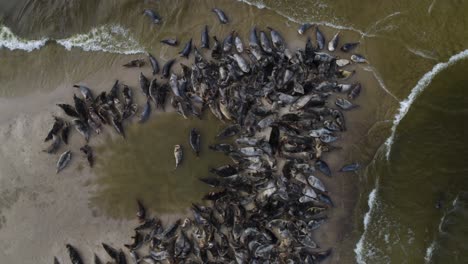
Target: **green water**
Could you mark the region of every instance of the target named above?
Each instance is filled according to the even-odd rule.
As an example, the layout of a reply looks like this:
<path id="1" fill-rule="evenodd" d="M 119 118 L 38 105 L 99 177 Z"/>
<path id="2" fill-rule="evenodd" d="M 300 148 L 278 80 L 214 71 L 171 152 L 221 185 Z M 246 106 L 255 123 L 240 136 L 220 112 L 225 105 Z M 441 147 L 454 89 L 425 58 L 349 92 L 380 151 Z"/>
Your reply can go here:
<path id="1" fill-rule="evenodd" d="M 464 263 L 468 259 L 466 238 L 468 237 L 468 231 L 466 223 L 468 208 L 466 204 L 468 180 L 467 176 L 468 169 L 466 161 L 468 144 L 466 120 L 468 120 L 467 97 L 467 89 L 468 77 L 462 73 L 468 68 L 468 61 L 461 61 L 437 75 L 431 84 L 414 104 L 412 109 L 401 123 L 398 132 L 398 136 L 392 147 L 392 153 L 388 162 L 383 155 L 377 157 L 375 165 L 370 167 L 368 173 L 378 178 L 377 197 L 366 237 L 366 250 L 365 261 L 370 262 L 397 263 L 420 263 L 424 261 L 438 263 Z M 441 208 L 436 208 L 437 201 L 441 201 Z"/>
<path id="2" fill-rule="evenodd" d="M 84 1 L 50 2 L 0 0 L 0 21 L 21 38 L 32 40 L 44 38 L 69 39 L 103 25 L 117 24 L 128 30 L 128 39 L 132 38 L 139 45 L 119 46 L 117 52 L 141 48 L 150 51 L 163 62 L 175 56 L 182 47 L 171 48 L 160 45 L 159 39 L 176 36 L 182 44 L 192 37 L 198 45 L 200 31 L 206 23 L 210 26 L 210 35 L 224 36 L 233 28 L 237 29 L 246 43 L 248 29 L 254 25 L 261 27 L 268 25 L 277 29 L 290 41 L 297 40 L 296 46 L 307 38 L 296 34 L 298 22 L 315 22 L 323 24 L 322 28 L 328 39 L 340 29 L 344 40 L 362 42 L 356 52 L 368 57 L 370 64 L 359 68 L 364 88 L 362 96 L 357 100 L 361 110 L 347 114 L 354 121 L 348 132 L 358 142 L 352 145 L 352 159 L 362 161 L 368 167 L 359 173 L 357 204 L 353 209 L 352 227 L 336 247 L 346 256 L 341 263 L 466 263 L 468 210 L 467 205 L 467 124 L 467 61 L 461 56 L 443 70 L 433 71 L 434 79 L 426 78 L 427 83 L 417 83 L 439 63 L 446 63 L 450 57 L 468 49 L 468 2 L 459 0 L 391 0 L 387 1 L 259 0 L 244 1 L 254 5 L 232 0 L 206 1 L 181 0 L 177 1 Z M 140 187 L 130 187 L 126 184 L 141 180 L 139 184 L 160 188 L 162 180 L 175 179 L 167 175 L 171 163 L 164 167 L 167 171 L 150 175 L 143 172 L 143 168 L 156 169 L 159 155 L 166 155 L 165 162 L 173 160 L 172 145 L 181 140 L 186 146 L 190 122 L 166 122 L 179 128 L 153 135 L 152 126 L 158 127 L 158 115 L 149 125 L 129 128 L 130 137 L 126 143 L 119 140 L 109 143 L 107 151 L 113 150 L 99 166 L 103 190 L 95 195 L 92 204 L 101 208 L 116 208 L 108 212 L 116 216 L 128 216 L 134 213 L 134 198 L 141 196 Z M 4 97 L 25 95 L 37 91 L 53 91 L 58 85 L 82 80 L 89 77 L 118 76 L 120 63 L 141 55 L 125 55 L 108 52 L 84 52 L 80 47 L 68 51 L 58 44 L 51 43 L 40 49 L 30 52 L 0 48 L 0 95 Z M 183 187 L 187 195 L 187 200 L 169 193 L 169 183 L 161 191 L 144 191 L 144 198 L 165 212 L 174 212 L 187 206 L 189 198 L 198 198 L 208 189 L 195 180 L 195 174 L 202 173 L 202 165 L 187 157 L 194 174 L 181 167 L 181 174 L 171 186 L 181 186 L 189 177 L 196 188 Z M 388 147 L 384 143 L 391 134 L 391 127 L 399 112 L 401 102 L 407 98 L 413 91 L 420 91 L 415 99 L 409 101 L 395 132 L 390 154 L 387 161 Z M 141 10 L 148 7 L 157 10 L 164 22 L 159 26 L 152 25 L 141 14 Z M 231 21 L 230 26 L 221 26 L 210 10 L 215 6 L 224 9 Z M 166 135 L 168 143 L 162 151 L 156 143 L 156 135 Z M 439 197 L 442 201 L 442 209 L 436 209 L 435 204 Z M 370 210 L 368 205 L 370 192 L 374 194 Z M 134 75 L 136 88 L 137 70 L 125 73 Z M 215 155 L 204 152 L 200 160 L 208 162 L 204 155 Z M 138 161 L 127 153 L 138 153 Z M 132 172 L 141 174 L 141 179 L 132 176 Z M 203 134 L 215 132 L 202 132 L 203 140 L 211 140 Z M 210 121 L 210 127 L 221 125 Z M 362 223 L 367 212 L 367 224 Z M 308 34 L 314 38 L 311 30 Z"/>

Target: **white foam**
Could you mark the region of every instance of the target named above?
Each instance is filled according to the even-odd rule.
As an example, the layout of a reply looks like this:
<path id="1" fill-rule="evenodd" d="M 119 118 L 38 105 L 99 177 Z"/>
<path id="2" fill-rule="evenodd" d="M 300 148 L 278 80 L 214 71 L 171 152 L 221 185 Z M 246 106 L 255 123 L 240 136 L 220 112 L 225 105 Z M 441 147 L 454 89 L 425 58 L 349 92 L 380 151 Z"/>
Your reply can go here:
<path id="1" fill-rule="evenodd" d="M 266 6 L 263 2 L 259 1 L 253 1 L 243 0 L 239 0 L 237 1 L 243 2 L 250 5 L 254 6 L 260 9 L 264 9 Z"/>
<path id="2" fill-rule="evenodd" d="M 89 32 L 84 34 L 79 34 L 63 39 L 55 40 L 59 44 L 69 51 L 73 48 L 79 48 L 85 51 L 97 51 L 122 54 L 131 54 L 146 53 L 140 45 L 129 33 L 126 29 L 119 25 L 105 25 L 93 29 Z M 17 36 L 7 27 L 0 25 L 0 48 L 6 48 L 10 50 L 22 50 L 30 52 L 34 50 L 39 49 L 46 45 L 47 41 L 54 41 L 51 39 L 46 37 L 40 40 L 26 40 Z"/>
<path id="3" fill-rule="evenodd" d="M 376 200 L 377 198 L 377 191 L 378 183 L 374 189 L 373 189 L 369 195 L 368 202 L 369 211 L 365 214 L 363 224 L 364 222 L 364 230 L 362 235 L 355 247 L 354 251 L 356 255 L 356 260 L 358 264 L 364 264 L 366 263 L 364 259 L 364 241 L 367 234 L 368 227 L 370 222 L 371 216 L 377 202 Z"/>
<path id="4" fill-rule="evenodd" d="M 132 38 L 127 30 L 118 25 L 106 25 L 98 28 L 94 28 L 89 32 L 85 34 L 80 34 L 64 39 L 56 40 L 57 43 L 69 50 L 73 48 L 79 48 L 85 51 L 99 51 L 112 53 L 129 54 L 133 54 L 144 53 L 144 50 L 140 46 L 136 40 Z"/>
<path id="5" fill-rule="evenodd" d="M 236 0 L 253 6 L 254 6 L 260 9 L 265 9 L 265 8 L 272 11 L 285 18 L 292 22 L 299 24 L 309 23 L 312 24 L 325 26 L 341 30 L 346 30 L 353 31 L 358 33 L 362 36 L 370 37 L 374 36 L 367 33 L 361 30 L 348 26 L 339 25 L 326 21 L 300 21 L 297 19 L 291 17 L 278 10 L 273 9 L 258 1 L 242 0 Z"/>
<path id="6" fill-rule="evenodd" d="M 39 49 L 45 45 L 48 40 L 49 39 L 45 38 L 38 40 L 26 40 L 21 38 L 17 36 L 6 26 L 0 25 L 0 49 L 5 48 L 11 50 L 23 50 L 31 52 L 36 49 Z"/>
<path id="7" fill-rule="evenodd" d="M 426 264 L 431 263 L 431 261 L 434 251 L 436 247 L 436 243 L 434 240 L 426 250 L 426 253 L 424 259 Z"/>
<path id="8" fill-rule="evenodd" d="M 391 134 L 385 143 L 387 149 L 386 156 L 388 161 L 391 152 L 391 148 L 395 137 L 396 129 L 403 118 L 405 117 L 413 103 L 424 89 L 430 84 L 435 76 L 446 68 L 463 59 L 468 58 L 468 49 L 467 49 L 449 58 L 447 62 L 437 64 L 419 80 L 412 90 L 406 99 L 400 102 L 400 106 L 397 113 L 394 118 L 393 125 L 391 129 Z"/>

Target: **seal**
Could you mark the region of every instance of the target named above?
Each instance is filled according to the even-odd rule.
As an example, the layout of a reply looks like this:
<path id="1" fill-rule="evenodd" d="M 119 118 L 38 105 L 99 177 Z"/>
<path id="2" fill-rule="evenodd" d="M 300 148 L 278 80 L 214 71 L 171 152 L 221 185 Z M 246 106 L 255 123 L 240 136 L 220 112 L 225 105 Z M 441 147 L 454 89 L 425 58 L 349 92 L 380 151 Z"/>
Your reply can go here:
<path id="1" fill-rule="evenodd" d="M 86 123 L 79 119 L 75 119 L 72 121 L 76 130 L 85 138 L 86 142 L 88 142 L 90 137 L 90 132 L 89 127 Z"/>
<path id="2" fill-rule="evenodd" d="M 157 15 L 155 11 L 148 9 L 144 9 L 143 14 L 151 19 L 154 24 L 159 24 L 161 21 L 161 17 L 158 15 Z"/>
<path id="3" fill-rule="evenodd" d="M 186 44 L 183 49 L 183 50 L 179 52 L 180 56 L 183 57 L 188 58 L 192 50 L 192 37 Z"/>
<path id="4" fill-rule="evenodd" d="M 323 34 L 319 29 L 320 28 L 316 27 L 316 35 L 317 45 L 317 49 L 320 50 L 324 49 L 325 45 L 325 38 Z"/>
<path id="5" fill-rule="evenodd" d="M 145 123 L 149 118 L 151 111 L 151 107 L 150 100 L 149 98 L 147 99 L 142 112 L 140 116 L 139 123 Z"/>
<path id="6" fill-rule="evenodd" d="M 176 38 L 170 38 L 168 39 L 164 39 L 160 41 L 161 43 L 171 46 L 177 46 L 178 44 L 178 42 Z"/>
<path id="7" fill-rule="evenodd" d="M 233 36 L 235 32 L 236 31 L 232 31 L 223 41 L 223 52 L 227 53 L 231 51 L 233 45 L 233 41 L 234 37 Z"/>
<path id="8" fill-rule="evenodd" d="M 244 51 L 244 47 L 241 39 L 237 34 L 234 40 L 235 46 L 238 53 L 242 53 Z"/>
<path id="9" fill-rule="evenodd" d="M 272 48 L 271 43 L 267 35 L 264 31 L 260 31 L 260 40 L 261 46 L 264 52 L 268 53 L 272 53 Z"/>
<path id="10" fill-rule="evenodd" d="M 328 50 L 332 52 L 335 51 L 338 45 L 339 41 L 339 36 L 340 32 L 337 32 L 333 37 L 329 43 L 328 44 Z"/>
<path id="11" fill-rule="evenodd" d="M 356 99 L 360 94 L 362 88 L 360 83 L 355 83 L 357 84 L 353 85 L 351 90 L 349 91 L 348 96 L 349 99 L 352 100 Z"/>
<path id="12" fill-rule="evenodd" d="M 183 157 L 183 149 L 181 145 L 175 145 L 174 148 L 174 155 L 176 163 L 175 168 L 176 170 L 179 167 L 182 161 Z"/>
<path id="13" fill-rule="evenodd" d="M 155 75 L 160 71 L 159 64 L 155 57 L 153 57 L 149 52 L 148 54 L 149 60 L 152 67 L 152 74 Z"/>
<path id="14" fill-rule="evenodd" d="M 340 169 L 340 172 L 354 172 L 360 169 L 360 164 L 358 163 L 353 163 L 345 165 Z"/>
<path id="15" fill-rule="evenodd" d="M 209 39 L 208 27 L 206 24 L 201 34 L 201 48 L 209 49 L 210 48 Z"/>
<path id="16" fill-rule="evenodd" d="M 364 56 L 358 54 L 354 54 L 350 57 L 351 61 L 352 61 L 356 63 L 366 63 L 368 62 Z"/>
<path id="17" fill-rule="evenodd" d="M 130 68 L 137 67 L 139 68 L 145 65 L 145 61 L 142 59 L 135 59 L 133 60 L 132 60 L 125 64 L 123 64 L 123 67 Z"/>
<path id="18" fill-rule="evenodd" d="M 346 52 L 348 52 L 356 48 L 360 43 L 358 42 L 354 42 L 352 43 L 346 43 L 341 47 L 341 51 Z"/>
<path id="19" fill-rule="evenodd" d="M 190 132 L 189 141 L 192 148 L 196 155 L 197 156 L 199 156 L 200 150 L 200 133 L 194 128 L 192 128 Z"/>
<path id="20" fill-rule="evenodd" d="M 66 244 L 66 246 L 70 259 L 72 263 L 73 264 L 84 264 L 84 263 L 80 255 L 76 249 L 72 246 L 70 244 Z"/>
<path id="21" fill-rule="evenodd" d="M 270 27 L 266 27 L 270 30 L 270 33 L 273 45 L 276 49 L 280 51 L 284 51 L 285 47 L 284 41 L 282 37 L 279 32 Z"/>
<path id="22" fill-rule="evenodd" d="M 305 23 L 301 25 L 298 29 L 298 33 L 301 35 L 303 35 L 307 30 L 313 26 L 313 25 L 309 23 Z"/>
<path id="23" fill-rule="evenodd" d="M 217 16 L 221 24 L 227 24 L 229 21 L 225 13 L 221 9 L 217 8 L 213 8 L 212 10 Z"/>
<path id="24" fill-rule="evenodd" d="M 176 59 L 172 59 L 168 61 L 164 64 L 162 71 L 162 77 L 165 78 L 169 78 L 170 73 L 172 65 L 174 64 L 175 60 Z"/>
<path id="25" fill-rule="evenodd" d="M 149 81 L 142 72 L 140 72 L 139 79 L 140 87 L 142 91 L 146 98 L 150 96 L 149 91 Z"/>
<path id="26" fill-rule="evenodd" d="M 61 154 L 58 160 L 57 165 L 56 174 L 57 174 L 65 168 L 69 163 L 71 159 L 72 153 L 71 155 L 71 151 L 68 150 Z"/>
<path id="27" fill-rule="evenodd" d="M 259 47 L 259 41 L 257 35 L 256 27 L 254 27 L 250 30 L 249 37 L 249 45 L 251 48 L 258 47 Z"/>
<path id="28" fill-rule="evenodd" d="M 87 160 L 90 167 L 93 167 L 94 163 L 94 157 L 92 148 L 87 144 L 80 148 L 80 150 L 85 156 Z"/>

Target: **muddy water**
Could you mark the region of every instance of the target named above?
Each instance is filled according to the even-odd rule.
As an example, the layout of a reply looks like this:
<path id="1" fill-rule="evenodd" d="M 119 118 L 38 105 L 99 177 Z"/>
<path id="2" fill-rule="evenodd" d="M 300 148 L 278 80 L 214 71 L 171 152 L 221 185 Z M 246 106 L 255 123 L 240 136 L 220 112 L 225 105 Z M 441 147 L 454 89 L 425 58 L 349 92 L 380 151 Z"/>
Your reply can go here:
<path id="1" fill-rule="evenodd" d="M 96 206 L 110 216 L 134 218 L 136 210 L 136 199 L 141 200 L 149 209 L 157 214 L 185 214 L 192 203 L 201 203 L 204 195 L 213 189 L 201 182 L 198 178 L 210 176 L 209 169 L 230 163 L 228 156 L 209 150 L 208 146 L 217 142 L 216 135 L 225 125 L 208 112 L 202 120 L 194 118 L 186 119 L 175 113 L 157 113 L 147 124 L 135 124 L 128 129 L 127 139 L 109 139 L 97 151 L 98 158 L 96 171 L 98 178 L 95 183 L 99 184 L 100 189 L 91 200 L 93 206 Z M 189 145 L 189 133 L 193 127 L 201 133 L 201 151 L 198 158 Z M 175 169 L 175 160 L 173 152 L 175 144 L 183 145 L 184 160 L 179 168 Z"/>

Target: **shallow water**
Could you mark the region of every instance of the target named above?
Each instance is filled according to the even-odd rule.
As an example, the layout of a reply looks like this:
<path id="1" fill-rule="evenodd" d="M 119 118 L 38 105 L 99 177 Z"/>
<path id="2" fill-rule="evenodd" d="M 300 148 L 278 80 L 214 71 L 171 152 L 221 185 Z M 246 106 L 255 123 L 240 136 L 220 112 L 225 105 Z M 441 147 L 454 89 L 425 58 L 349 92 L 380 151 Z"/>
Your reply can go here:
<path id="1" fill-rule="evenodd" d="M 109 215 L 116 217 L 134 218 L 136 210 L 136 202 L 138 198 L 150 210 L 159 214 L 184 214 L 192 203 L 200 203 L 207 192 L 215 190 L 198 180 L 199 178 L 211 176 L 208 169 L 231 163 L 228 156 L 209 150 L 208 145 L 221 142 L 216 139 L 217 132 L 225 126 L 208 112 L 203 120 L 192 118 L 187 120 L 175 113 L 158 113 L 146 124 L 135 124 L 129 127 L 127 139 L 108 139 L 104 146 L 99 147 L 97 154 L 98 159 L 96 172 L 98 177 L 95 183 L 100 186 L 100 190 L 93 195 L 92 204 Z M 201 133 L 201 149 L 200 156 L 196 156 L 189 144 L 189 134 L 192 127 Z M 173 151 L 176 144 L 182 145 L 184 154 L 183 161 L 179 168 L 175 169 L 175 160 Z"/>
<path id="2" fill-rule="evenodd" d="M 16 1 L 0 0 L 0 23 L 11 30 L 16 38 L 0 36 L 0 93 L 2 97 L 19 96 L 35 91 L 49 92 L 60 84 L 81 81 L 91 74 L 98 75 L 103 68 L 117 67 L 121 62 L 141 55 L 121 55 L 133 51 L 146 50 L 161 58 L 160 63 L 172 58 L 182 47 L 170 48 L 160 45 L 159 39 L 175 36 L 184 44 L 192 36 L 198 43 L 200 29 L 206 24 L 210 25 L 210 33 L 224 37 L 230 29 L 236 28 L 246 41 L 246 31 L 255 24 L 261 27 L 269 25 L 279 29 L 287 39 L 305 40 L 305 36 L 296 36 L 297 22 L 312 22 L 321 24 L 328 39 L 340 29 L 346 41 L 361 41 L 361 46 L 355 51 L 367 57 L 371 65 L 362 68 L 369 76 L 365 77 L 363 95 L 358 102 L 362 107 L 359 111 L 348 114 L 355 120 L 354 131 L 360 129 L 368 132 L 355 135 L 360 143 L 354 145 L 352 159 L 366 161 L 369 166 L 361 171 L 359 178 L 359 200 L 349 241 L 343 244 L 344 251 L 356 253 L 341 261 L 348 263 L 466 263 L 468 209 L 466 205 L 467 182 L 466 147 L 467 94 L 466 59 L 464 53 L 468 48 L 468 16 L 468 2 L 459 0 L 375 1 L 270 0 L 216 1 L 121 1 L 117 4 L 113 1 L 73 1 L 48 3 L 33 1 Z M 118 151 L 138 151 L 157 156 L 145 142 L 154 142 L 151 133 L 136 126 L 131 130 L 135 143 L 145 145 L 144 149 L 132 149 L 118 140 L 109 144 Z M 95 40 L 101 38 L 90 33 L 97 29 L 110 29 L 114 25 L 122 29 L 111 42 L 112 46 L 100 47 Z M 97 205 L 105 208 L 119 200 L 125 189 L 104 191 Z M 153 26 L 139 13 L 146 7 L 154 8 L 163 16 L 164 22 L 161 26 Z M 132 198 L 121 202 L 126 205 L 115 210 L 118 216 L 134 214 L 134 198 L 138 197 L 138 188 L 132 188 Z M 229 27 L 219 25 L 216 18 L 209 10 L 216 5 L 224 9 L 232 21 Z M 178 131 L 179 136 L 170 139 L 176 141 L 181 138 L 187 143 L 186 132 Z M 59 43 L 27 42 L 46 39 L 63 40 Z M 438 199 L 442 199 L 442 209 L 435 209 L 434 204 Z M 2 41 L 23 49 L 12 51 Z M 199 197 L 204 186 L 200 185 L 193 197 Z M 159 115 L 147 127 L 157 126 Z M 107 175 L 100 180 L 110 183 L 111 176 Z M 143 175 L 144 183 L 151 182 L 148 175 Z M 165 154 L 172 160 L 172 147 Z M 147 199 L 156 200 L 158 196 L 148 194 Z M 171 211 L 160 203 L 158 209 Z M 71 44 L 75 45 L 70 51 L 65 48 Z M 39 47 L 30 53 L 31 47 Z"/>

